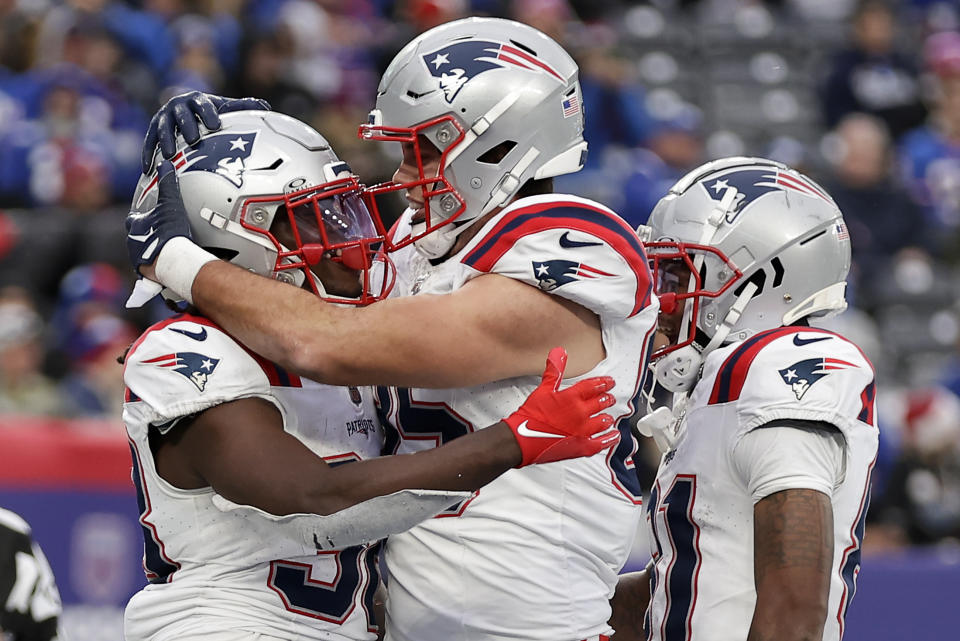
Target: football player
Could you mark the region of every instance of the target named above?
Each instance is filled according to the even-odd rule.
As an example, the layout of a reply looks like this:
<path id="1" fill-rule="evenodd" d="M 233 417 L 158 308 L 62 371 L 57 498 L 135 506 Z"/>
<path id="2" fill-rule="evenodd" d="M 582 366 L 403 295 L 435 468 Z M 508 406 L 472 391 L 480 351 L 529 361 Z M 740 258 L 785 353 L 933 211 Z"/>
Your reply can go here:
<path id="1" fill-rule="evenodd" d="M 652 558 L 645 572 L 623 576 L 614 602 L 616 639 L 741 641 L 767 639 L 840 641 L 846 611 L 855 593 L 872 470 L 878 446 L 874 369 L 864 353 L 844 336 L 811 326 L 808 321 L 845 310 L 845 281 L 850 263 L 850 239 L 841 213 L 829 195 L 812 180 L 777 162 L 741 157 L 709 162 L 684 176 L 657 205 L 641 234 L 653 265 L 661 308 L 659 327 L 669 344 L 653 355 L 656 380 L 674 394 L 673 409 L 660 408 L 640 420 L 641 429 L 652 434 L 664 451 L 646 512 Z"/>
<path id="2" fill-rule="evenodd" d="M 376 104 L 360 136 L 402 145 L 403 159 L 393 183 L 373 189 L 373 198 L 399 191 L 410 205 L 387 239 L 399 275 L 391 298 L 362 308 L 341 308 L 244 273 L 198 249 L 178 226 L 177 207 L 158 207 L 151 215 L 128 218 L 131 239 L 128 245 L 138 271 L 187 297 L 241 341 L 292 372 L 333 384 L 387 383 L 377 391 L 381 414 L 391 426 L 386 442 L 391 453 L 417 452 L 452 440 L 503 415 L 533 389 L 544 351 L 558 344 L 568 349 L 570 378 L 606 374 L 616 379 L 614 416 L 632 415 L 656 321 L 657 305 L 645 256 L 637 234 L 606 206 L 574 196 L 552 193 L 551 177 L 580 170 L 586 151 L 577 64 L 555 41 L 531 27 L 508 20 L 471 18 L 441 25 L 417 37 L 396 55 L 380 82 Z M 529 639 L 576 641 L 609 635 L 610 598 L 639 524 L 641 494 L 631 458 L 636 445 L 624 420 L 620 446 L 594 457 L 509 472 L 460 504 L 388 541 L 385 555 L 389 576 L 387 638 L 395 641 Z M 148 163 L 156 141 L 167 156 L 174 123 L 197 130 L 196 113 L 208 128 L 217 127 L 216 99 L 194 94 L 175 99 L 158 114 L 145 144 Z"/>
<path id="3" fill-rule="evenodd" d="M 27 522 L 14 512 L 0 508 L 0 639 L 7 641 L 56 641 L 59 637 L 59 617 L 61 613 L 61 600 L 50 565 L 38 544 L 33 539 L 31 529 Z"/>
<path id="4" fill-rule="evenodd" d="M 620 437 L 609 414 L 592 415 L 613 404 L 610 377 L 587 379 L 558 392 L 565 362 L 561 349 L 551 355 L 543 382 L 506 420 L 442 447 L 407 456 L 378 458 L 384 441 L 369 388 L 325 386 L 289 372 L 243 347 L 216 323 L 203 316 L 186 312 L 152 326 L 134 343 L 125 358 L 126 401 L 123 416 L 129 434 L 144 540 L 144 568 L 150 584 L 131 599 L 125 614 L 126 639 L 335 639 L 368 640 L 376 638 L 372 602 L 378 583 L 376 541 L 446 509 L 510 468 L 592 454 L 614 445 Z M 273 112 L 247 111 L 224 115 L 222 130 L 205 134 L 192 146 L 181 145 L 173 163 L 142 177 L 133 201 L 133 212 L 148 212 L 174 197 L 196 242 L 236 266 L 227 277 L 257 273 L 301 288 L 278 283 L 285 291 L 308 291 L 329 302 L 360 303 L 381 296 L 387 282 L 370 278 L 369 268 L 380 260 L 372 220 L 359 197 L 356 179 L 317 132 L 297 120 Z M 364 343 L 363 327 L 352 328 L 341 347 Z M 180 174 L 184 199 L 176 191 L 174 170 Z"/>

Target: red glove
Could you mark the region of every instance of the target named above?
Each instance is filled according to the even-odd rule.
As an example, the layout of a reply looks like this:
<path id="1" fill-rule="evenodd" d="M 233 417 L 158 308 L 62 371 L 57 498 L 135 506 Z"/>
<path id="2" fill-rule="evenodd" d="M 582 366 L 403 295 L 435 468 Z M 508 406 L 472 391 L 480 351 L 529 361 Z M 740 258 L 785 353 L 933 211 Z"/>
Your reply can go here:
<path id="1" fill-rule="evenodd" d="M 592 455 L 617 443 L 620 437 L 619 431 L 613 428 L 613 418 L 608 414 L 598 412 L 615 404 L 615 398 L 606 392 L 615 386 L 612 377 L 593 377 L 579 382 L 562 391 L 558 391 L 567 359 L 567 353 L 562 347 L 556 347 L 550 351 L 541 383 L 528 397 L 520 408 L 503 420 L 511 429 L 521 449 L 522 461 L 518 467 Z"/>

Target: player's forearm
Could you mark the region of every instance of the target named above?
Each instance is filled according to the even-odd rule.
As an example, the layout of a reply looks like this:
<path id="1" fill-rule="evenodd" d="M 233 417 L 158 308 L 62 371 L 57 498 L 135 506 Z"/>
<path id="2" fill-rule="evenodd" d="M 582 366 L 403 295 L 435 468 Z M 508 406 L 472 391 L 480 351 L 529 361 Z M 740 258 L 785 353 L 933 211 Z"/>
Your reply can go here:
<path id="1" fill-rule="evenodd" d="M 641 641 L 646 638 L 643 628 L 643 621 L 650 597 L 648 570 L 620 575 L 614 596 L 610 602 L 612 613 L 609 622 L 610 626 L 614 628 L 616 641 Z"/>
<path id="2" fill-rule="evenodd" d="M 826 617 L 826 603 L 821 607 L 812 607 L 808 604 L 798 603 L 790 603 L 788 599 L 772 598 L 759 599 L 746 641 L 821 641 Z"/>
<path id="3" fill-rule="evenodd" d="M 425 489 L 459 491 L 470 491 L 479 489 L 505 472 L 521 463 L 521 451 L 509 427 L 502 422 L 465 437 L 457 439 L 441 447 L 412 454 L 383 457 L 340 466 L 333 469 L 322 484 L 317 484 L 313 498 L 306 498 L 310 512 L 328 514 L 380 495 L 386 495 L 404 489 Z"/>
<path id="4" fill-rule="evenodd" d="M 274 280 L 262 277 L 223 261 L 214 261 L 202 266 L 192 286 L 193 303 L 205 314 L 252 351 L 290 371 L 321 382 L 342 384 L 333 374 L 344 352 L 348 352 L 357 334 L 347 330 L 345 317 L 356 311 L 327 304 L 311 293 Z"/>

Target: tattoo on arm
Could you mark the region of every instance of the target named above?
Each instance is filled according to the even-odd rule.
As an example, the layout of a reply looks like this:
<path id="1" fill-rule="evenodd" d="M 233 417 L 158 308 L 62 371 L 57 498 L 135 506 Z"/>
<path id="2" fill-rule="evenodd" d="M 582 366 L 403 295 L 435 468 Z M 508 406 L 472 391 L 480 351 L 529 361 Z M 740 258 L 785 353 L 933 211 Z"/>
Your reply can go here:
<path id="1" fill-rule="evenodd" d="M 787 490 L 770 495 L 759 502 L 755 508 L 757 513 L 755 537 L 755 566 L 758 573 L 790 568 L 829 571 L 832 560 L 832 548 L 829 544 L 833 539 L 831 505 L 828 496 L 812 490 Z M 755 578 L 759 584 L 764 577 L 758 574 Z"/>
<path id="2" fill-rule="evenodd" d="M 754 564 L 757 601 L 747 641 L 808 641 L 821 638 L 826 617 L 833 549 L 833 518 L 830 497 L 817 491 L 806 489 L 791 489 L 772 494 L 758 502 L 754 508 Z"/>

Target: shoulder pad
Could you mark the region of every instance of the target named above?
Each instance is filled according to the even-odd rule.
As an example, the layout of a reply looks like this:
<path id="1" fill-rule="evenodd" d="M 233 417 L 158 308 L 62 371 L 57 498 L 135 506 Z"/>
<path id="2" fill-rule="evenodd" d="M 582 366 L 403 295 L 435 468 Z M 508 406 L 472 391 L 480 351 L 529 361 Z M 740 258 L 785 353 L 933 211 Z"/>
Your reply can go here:
<path id="1" fill-rule="evenodd" d="M 148 404 L 160 418 L 170 420 L 198 412 L 222 403 L 244 397 L 270 394 L 270 383 L 267 375 L 255 358 L 214 323 L 206 318 L 188 315 L 180 315 L 156 324 L 148 329 L 134 344 L 125 359 L 124 380 L 131 400 L 138 399 Z"/>
<path id="2" fill-rule="evenodd" d="M 576 302 L 598 314 L 623 318 L 632 316 L 649 305 L 653 295 L 651 275 L 640 239 L 629 225 L 608 208 L 589 200 L 571 196 L 550 195 L 521 199 L 495 216 L 468 246 L 460 262 L 481 273 L 496 273 L 515 279 Z"/>
<path id="3" fill-rule="evenodd" d="M 873 425 L 873 402 L 874 372 L 872 364 L 857 346 L 840 335 L 826 330 L 804 327 L 786 327 L 762 332 L 725 351 L 714 375 L 708 405 L 736 401 L 741 425 L 746 431 L 772 420 L 789 418 L 829 422 L 844 430 L 858 420 Z"/>

